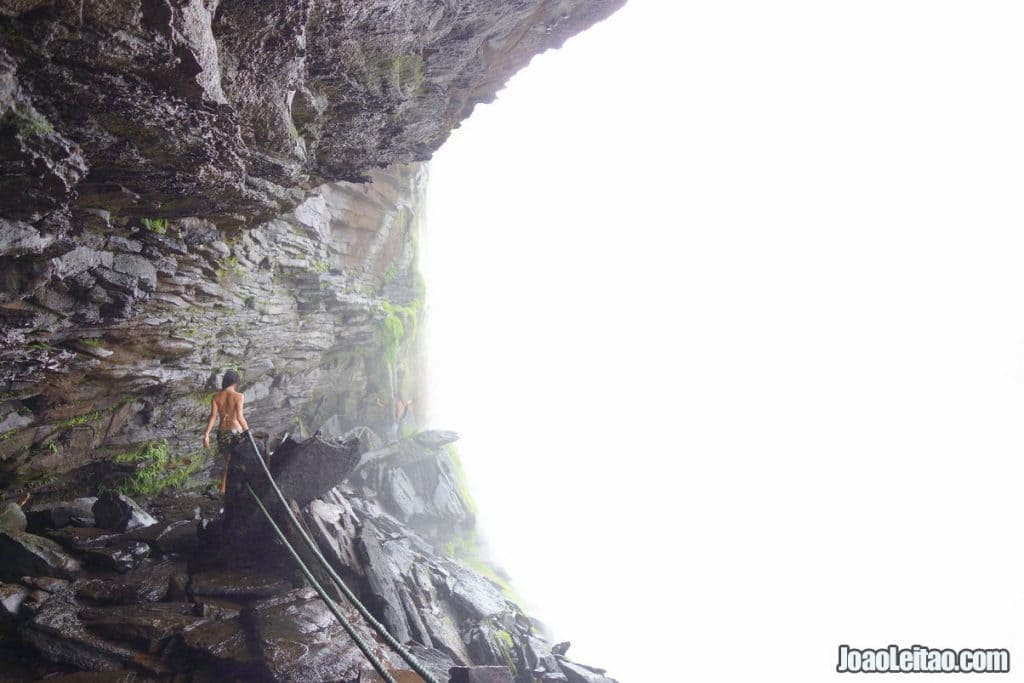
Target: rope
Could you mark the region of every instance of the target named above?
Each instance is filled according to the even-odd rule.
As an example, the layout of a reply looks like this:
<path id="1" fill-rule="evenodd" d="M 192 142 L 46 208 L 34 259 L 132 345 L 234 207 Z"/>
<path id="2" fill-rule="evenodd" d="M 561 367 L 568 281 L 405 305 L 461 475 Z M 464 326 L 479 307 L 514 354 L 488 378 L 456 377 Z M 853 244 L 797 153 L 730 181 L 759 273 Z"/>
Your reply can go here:
<path id="1" fill-rule="evenodd" d="M 303 573 L 314 589 L 320 596 L 345 630 L 369 661 L 373 667 L 387 683 L 396 683 L 395 680 L 350 623 L 340 611 L 338 607 L 315 578 L 278 526 L 251 486 L 247 483 L 246 488 L 274 530 L 277 536 L 285 546 Z"/>
<path id="2" fill-rule="evenodd" d="M 385 641 L 412 669 L 428 683 L 440 683 L 407 649 L 392 636 L 385 626 L 375 619 L 344 582 L 321 552 L 318 545 L 306 532 L 293 513 L 267 466 L 251 433 L 246 431 L 251 446 L 270 484 L 292 523 L 310 550 L 328 573 L 334 583 L 358 612 Z"/>

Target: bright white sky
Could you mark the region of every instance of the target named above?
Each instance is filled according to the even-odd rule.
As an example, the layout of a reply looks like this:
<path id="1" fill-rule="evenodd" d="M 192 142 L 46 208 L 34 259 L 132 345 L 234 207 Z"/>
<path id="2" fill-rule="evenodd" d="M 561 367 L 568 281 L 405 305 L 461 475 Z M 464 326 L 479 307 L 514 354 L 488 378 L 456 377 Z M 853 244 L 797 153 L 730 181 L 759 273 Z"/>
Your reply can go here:
<path id="1" fill-rule="evenodd" d="M 1024 3 L 971 1 L 683 2 L 632 0 L 622 12 L 534 62 L 450 137 L 433 161 L 425 255 L 429 296 L 433 424 L 457 430 L 485 534 L 535 613 L 572 644 L 571 657 L 608 668 L 622 683 L 849 680 L 834 673 L 837 646 L 1009 647 L 1019 680 L 1024 648 L 1024 92 Z"/>

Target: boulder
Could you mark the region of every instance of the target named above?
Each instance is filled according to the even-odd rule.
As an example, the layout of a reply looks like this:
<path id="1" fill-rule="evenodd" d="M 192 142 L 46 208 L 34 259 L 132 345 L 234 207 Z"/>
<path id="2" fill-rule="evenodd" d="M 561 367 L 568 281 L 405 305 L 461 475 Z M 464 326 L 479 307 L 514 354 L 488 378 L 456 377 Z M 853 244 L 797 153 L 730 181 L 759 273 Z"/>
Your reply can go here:
<path id="1" fill-rule="evenodd" d="M 0 530 L 0 580 L 16 580 L 23 576 L 51 576 L 63 578 L 69 578 L 81 568 L 79 562 L 69 555 L 56 543 L 46 538 L 27 533 L 13 534 Z"/>
<path id="2" fill-rule="evenodd" d="M 29 589 L 19 584 L 5 583 L 0 583 L 0 620 L 14 618 L 18 616 L 22 605 L 29 594 Z"/>
<path id="3" fill-rule="evenodd" d="M 301 507 L 323 495 L 342 482 L 359 462 L 359 441 L 354 439 L 340 443 L 326 441 L 318 437 L 313 437 L 305 441 L 287 440 L 274 453 L 271 470 L 279 487 L 287 500 L 295 500 Z"/>
<path id="4" fill-rule="evenodd" d="M 158 553 L 163 555 L 174 554 L 187 554 L 194 553 L 197 548 L 197 534 L 199 522 L 194 520 L 179 520 L 162 522 L 130 532 L 127 537 L 134 540 L 147 542 Z"/>
<path id="5" fill-rule="evenodd" d="M 154 525 L 157 521 L 130 498 L 119 493 L 109 490 L 102 493 L 93 505 L 92 510 L 97 527 L 121 532 L 132 529 Z"/>
<path id="6" fill-rule="evenodd" d="M 86 497 L 68 501 L 62 501 L 32 505 L 26 512 L 29 531 L 42 534 L 51 529 L 61 529 L 68 526 L 83 527 L 92 527 L 95 523 L 92 511 L 92 507 L 97 499 L 93 497 Z"/>
<path id="7" fill-rule="evenodd" d="M 377 537 L 376 529 L 371 522 L 365 521 L 358 537 L 358 548 L 365 568 L 367 584 L 373 596 L 377 613 L 394 637 L 403 643 L 410 639 L 410 631 L 395 577 L 398 573 L 391 564 Z"/>
<path id="8" fill-rule="evenodd" d="M 507 610 L 506 601 L 498 588 L 491 582 L 478 573 L 457 564 L 453 563 L 448 567 L 450 574 L 446 585 L 452 599 L 463 611 L 466 615 L 475 619 L 485 619 L 502 613 Z"/>
<path id="9" fill-rule="evenodd" d="M 0 531 L 5 531 L 10 533 L 17 534 L 24 532 L 27 528 L 27 522 L 25 514 L 17 503 L 12 503 L 7 504 L 0 513 Z"/>

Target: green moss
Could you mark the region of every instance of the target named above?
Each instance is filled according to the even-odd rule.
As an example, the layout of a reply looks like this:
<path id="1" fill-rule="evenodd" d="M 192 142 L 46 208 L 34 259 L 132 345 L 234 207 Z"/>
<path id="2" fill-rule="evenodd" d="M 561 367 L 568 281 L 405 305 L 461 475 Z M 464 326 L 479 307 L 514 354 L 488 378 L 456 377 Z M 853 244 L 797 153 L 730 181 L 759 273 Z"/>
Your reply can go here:
<path id="1" fill-rule="evenodd" d="M 410 96 L 421 91 L 426 79 L 423 58 L 417 54 L 401 54 L 396 56 L 382 55 L 368 61 L 367 84 L 370 88 L 378 92 L 382 92 L 386 89 L 393 89 L 405 96 Z"/>
<path id="2" fill-rule="evenodd" d="M 101 347 L 103 344 L 103 338 L 83 338 L 76 341 L 81 344 L 88 347 Z"/>
<path id="3" fill-rule="evenodd" d="M 18 132 L 23 135 L 32 135 L 45 136 L 53 134 L 54 130 L 51 124 L 44 118 L 36 114 L 25 114 L 15 111 L 12 112 Z"/>
<path id="4" fill-rule="evenodd" d="M 318 260 L 311 263 L 310 267 L 309 267 L 311 271 L 322 274 L 328 272 L 330 269 L 330 262 L 322 260 Z"/>
<path id="5" fill-rule="evenodd" d="M 423 307 L 425 299 L 425 288 L 416 287 L 416 299 L 405 305 L 400 305 L 387 301 L 380 302 L 384 315 L 380 323 L 384 346 L 385 357 L 392 366 L 396 363 L 399 349 L 402 343 L 415 337 L 418 327 L 418 319 Z"/>
<path id="6" fill-rule="evenodd" d="M 206 391 L 204 392 L 194 392 L 186 396 L 186 399 L 203 406 L 209 406 L 213 397 L 216 393 L 215 391 Z"/>
<path id="7" fill-rule="evenodd" d="M 446 544 L 444 551 L 449 558 L 477 572 L 497 585 L 505 598 L 521 607 L 524 603 L 520 596 L 506 579 L 499 575 L 495 569 L 483 555 L 476 532 L 470 532 L 465 536 L 455 539 Z"/>
<path id="8" fill-rule="evenodd" d="M 385 356 L 389 363 L 393 365 L 396 361 L 399 348 L 405 333 L 405 326 L 401 319 L 392 307 L 386 303 L 384 307 L 385 315 L 381 323 Z"/>
<path id="9" fill-rule="evenodd" d="M 168 223 L 167 219 L 161 218 L 156 218 L 152 219 L 148 218 L 142 218 L 141 221 L 143 227 L 157 234 L 166 234 L 168 227 Z"/>
<path id="10" fill-rule="evenodd" d="M 454 444 L 447 444 L 446 451 L 453 467 L 457 489 L 464 505 L 474 516 L 478 514 L 478 509 L 474 499 L 470 493 L 468 487 L 468 482 L 460 455 L 457 450 Z"/>
<path id="11" fill-rule="evenodd" d="M 222 267 L 217 270 L 216 273 L 218 280 L 223 280 L 230 275 L 240 276 L 245 274 L 245 270 L 239 263 L 238 257 L 233 255 L 223 261 Z"/>
<path id="12" fill-rule="evenodd" d="M 14 434 L 16 430 L 13 429 L 0 433 L 0 442 L 6 441 Z"/>
<path id="13" fill-rule="evenodd" d="M 514 676 L 518 672 L 513 655 L 515 645 L 512 637 L 510 633 L 502 629 L 496 629 L 494 633 L 496 639 L 496 643 L 500 651 L 502 658 L 507 666 Z"/>

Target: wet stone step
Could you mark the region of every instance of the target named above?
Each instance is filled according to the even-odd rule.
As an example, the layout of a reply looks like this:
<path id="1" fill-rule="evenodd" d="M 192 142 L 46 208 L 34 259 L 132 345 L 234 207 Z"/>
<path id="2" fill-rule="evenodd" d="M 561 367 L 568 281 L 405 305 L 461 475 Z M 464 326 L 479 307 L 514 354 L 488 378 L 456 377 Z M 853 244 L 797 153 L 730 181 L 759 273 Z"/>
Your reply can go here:
<path id="1" fill-rule="evenodd" d="M 291 580 L 269 573 L 264 569 L 256 568 L 252 569 L 220 569 L 204 571 L 193 575 L 189 588 L 192 594 L 200 596 L 251 597 L 268 597 L 289 591 L 293 587 Z"/>
<path id="2" fill-rule="evenodd" d="M 162 601 L 167 595 L 170 589 L 172 575 L 186 572 L 184 563 L 164 561 L 152 564 L 146 564 L 125 574 L 87 579 L 75 582 L 72 586 L 78 597 L 104 603 L 127 604 Z"/>
<path id="3" fill-rule="evenodd" d="M 175 602 L 171 603 L 151 603 L 125 606 L 87 607 L 80 610 L 79 618 L 89 630 L 103 637 L 118 640 L 138 641 L 149 644 L 155 641 L 160 641 L 204 621 L 201 617 L 196 616 L 194 604 L 186 602 Z"/>

